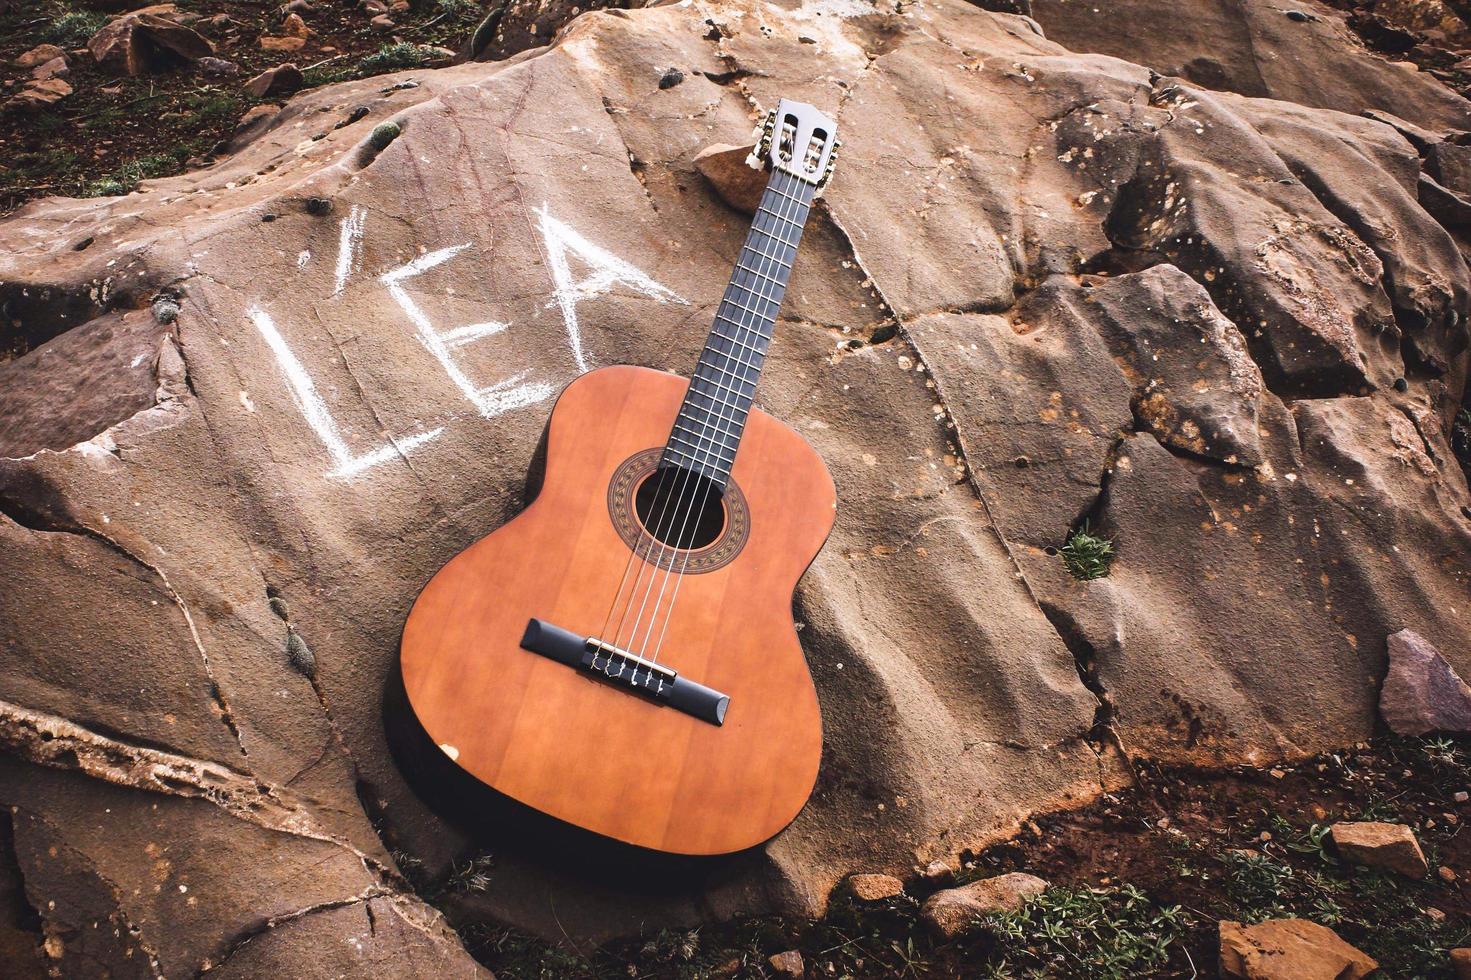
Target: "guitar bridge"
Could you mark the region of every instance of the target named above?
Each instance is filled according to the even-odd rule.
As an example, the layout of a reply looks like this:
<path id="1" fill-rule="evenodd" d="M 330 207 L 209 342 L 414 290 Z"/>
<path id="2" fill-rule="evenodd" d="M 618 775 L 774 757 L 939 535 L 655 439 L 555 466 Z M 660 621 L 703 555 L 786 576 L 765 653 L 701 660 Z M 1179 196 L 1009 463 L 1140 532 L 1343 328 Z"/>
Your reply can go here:
<path id="1" fill-rule="evenodd" d="M 583 671 L 597 679 L 645 695 L 658 704 L 670 707 L 717 726 L 723 725 L 730 697 L 681 676 L 676 671 L 594 637 L 584 637 L 536 618 L 531 618 L 520 643 L 521 648 Z"/>

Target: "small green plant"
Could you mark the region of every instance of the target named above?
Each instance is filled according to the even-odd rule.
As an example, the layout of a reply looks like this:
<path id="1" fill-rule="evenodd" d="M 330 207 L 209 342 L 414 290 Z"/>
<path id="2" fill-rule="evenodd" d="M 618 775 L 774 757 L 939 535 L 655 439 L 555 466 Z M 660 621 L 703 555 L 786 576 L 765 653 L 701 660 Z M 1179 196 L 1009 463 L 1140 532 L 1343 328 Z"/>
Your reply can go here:
<path id="1" fill-rule="evenodd" d="M 1059 553 L 1068 571 L 1074 578 L 1085 581 L 1092 580 L 1107 576 L 1115 556 L 1112 540 L 1092 534 L 1086 521 L 1081 527 L 1072 531 Z"/>
<path id="2" fill-rule="evenodd" d="M 91 182 L 87 185 L 82 195 L 88 197 L 117 196 L 129 193 L 135 189 L 141 180 L 171 175 L 177 173 L 183 168 L 177 154 L 151 154 L 126 163 L 114 175 Z"/>
<path id="3" fill-rule="evenodd" d="M 1252 922 L 1288 915 L 1290 906 L 1298 891 L 1293 868 L 1272 858 L 1268 855 L 1237 850 L 1228 852 L 1221 856 L 1225 869 L 1225 889 L 1228 897 L 1235 906 L 1241 921 Z"/>
<path id="4" fill-rule="evenodd" d="M 480 8 L 473 0 L 436 0 L 436 16 L 445 19 L 460 19 L 476 14 Z"/>
<path id="5" fill-rule="evenodd" d="M 1338 862 L 1328 847 L 1330 827 L 1315 823 L 1305 830 L 1300 830 L 1280 815 L 1273 815 L 1272 820 L 1272 829 L 1273 839 L 1279 842 L 1290 851 L 1295 853 L 1314 856 L 1324 863 L 1335 866 Z"/>
<path id="6" fill-rule="evenodd" d="M 40 32 L 39 36 L 44 41 L 66 47 L 76 47 L 84 44 L 107 23 L 108 19 L 104 14 L 91 11 L 67 13 L 57 18 Z"/>
<path id="7" fill-rule="evenodd" d="M 362 75 L 373 75 L 422 67 L 430 61 L 434 54 L 426 47 L 408 42 L 398 42 L 383 46 L 377 51 L 362 58 L 358 63 Z"/>
<path id="8" fill-rule="evenodd" d="M 1029 900 L 1016 912 L 988 916 L 983 922 L 997 938 L 998 951 L 1006 968 L 1022 976 L 1041 975 L 1086 978 L 1093 980 L 1127 980 L 1156 973 L 1168 963 L 1172 949 L 1186 938 L 1192 920 L 1179 906 L 1159 906 L 1135 886 L 1125 885 L 1116 889 L 1054 888 Z"/>

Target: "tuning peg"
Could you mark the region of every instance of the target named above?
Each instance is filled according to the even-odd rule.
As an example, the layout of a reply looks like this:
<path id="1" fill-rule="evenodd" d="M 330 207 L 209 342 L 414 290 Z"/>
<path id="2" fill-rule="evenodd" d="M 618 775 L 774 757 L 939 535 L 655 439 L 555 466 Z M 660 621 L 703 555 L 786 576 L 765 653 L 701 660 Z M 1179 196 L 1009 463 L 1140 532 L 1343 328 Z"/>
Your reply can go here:
<path id="1" fill-rule="evenodd" d="M 766 117 L 760 129 L 760 135 L 758 151 L 757 155 L 764 160 L 769 155 L 776 122 L 776 113 L 773 109 Z"/>

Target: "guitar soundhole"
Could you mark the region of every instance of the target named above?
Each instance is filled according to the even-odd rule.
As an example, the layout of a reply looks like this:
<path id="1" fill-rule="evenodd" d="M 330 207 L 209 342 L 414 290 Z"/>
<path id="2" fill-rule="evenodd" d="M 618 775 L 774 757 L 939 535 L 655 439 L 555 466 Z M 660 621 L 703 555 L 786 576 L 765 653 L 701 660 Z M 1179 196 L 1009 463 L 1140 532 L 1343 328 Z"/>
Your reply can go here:
<path id="1" fill-rule="evenodd" d="M 688 550 L 703 549 L 715 542 L 726 524 L 722 490 L 704 476 L 679 467 L 663 467 L 646 477 L 637 488 L 634 501 L 635 512 L 642 527 L 661 544 L 669 547 Z"/>
<path id="2" fill-rule="evenodd" d="M 624 543 L 651 564 L 686 574 L 703 574 L 725 566 L 742 550 L 750 534 L 750 511 L 739 485 L 731 480 L 721 494 L 716 486 L 696 474 L 676 468 L 660 468 L 661 449 L 653 448 L 634 454 L 618 466 L 610 481 L 607 497 L 610 520 Z"/>

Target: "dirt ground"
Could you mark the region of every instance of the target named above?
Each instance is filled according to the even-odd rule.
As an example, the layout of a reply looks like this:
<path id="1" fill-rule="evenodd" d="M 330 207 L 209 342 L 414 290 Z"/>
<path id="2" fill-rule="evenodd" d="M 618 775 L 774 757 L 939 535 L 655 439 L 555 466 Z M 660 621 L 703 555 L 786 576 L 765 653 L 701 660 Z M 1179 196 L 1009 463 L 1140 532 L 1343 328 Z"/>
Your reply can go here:
<path id="1" fill-rule="evenodd" d="M 1017 840 L 961 858 L 953 880 L 933 881 L 911 874 L 903 896 L 877 903 L 856 902 L 840 888 L 827 918 L 819 922 L 752 919 L 690 932 L 664 931 L 599 951 L 549 946 L 505 930 L 460 922 L 471 950 L 501 977 L 778 977 L 768 957 L 792 949 L 802 954 L 807 977 L 1048 977 L 1105 978 L 1217 976 L 1217 923 L 1292 916 L 1318 921 L 1381 962 L 1381 977 L 1450 978 L 1448 950 L 1471 943 L 1467 882 L 1471 872 L 1471 834 L 1462 833 L 1471 805 L 1455 797 L 1471 788 L 1471 739 L 1398 739 L 1388 735 L 1346 753 L 1311 759 L 1295 767 L 1209 772 L 1139 768 L 1136 786 L 1079 811 L 1038 816 Z M 933 939 L 918 914 L 923 899 L 940 887 L 1011 871 L 1025 871 L 1050 881 L 1053 889 L 1022 915 L 990 919 L 962 939 L 946 943 Z M 1355 867 L 1339 858 L 1325 832 L 1337 820 L 1385 820 L 1413 827 L 1432 869 L 1418 882 Z M 467 887 L 494 887 L 494 867 L 465 868 Z"/>
<path id="2" fill-rule="evenodd" d="M 300 15 L 312 32 L 298 51 L 264 50 L 260 38 L 282 34 L 285 8 L 279 4 L 222 0 L 178 0 L 174 5 L 216 49 L 216 56 L 238 66 L 234 76 L 212 77 L 196 67 L 181 67 L 141 77 L 116 77 L 100 70 L 84 45 L 111 16 L 64 0 L 7 4 L 0 0 L 0 103 L 18 90 L 31 71 L 14 64 L 17 57 L 39 44 L 53 43 L 68 51 L 73 94 L 43 111 L 0 113 L 0 214 L 10 211 L 31 198 L 48 195 L 99 196 L 126 192 L 144 178 L 169 176 L 206 164 L 232 132 L 241 116 L 254 105 L 282 100 L 253 98 L 244 91 L 245 81 L 269 68 L 289 62 L 306 71 L 306 87 L 415 67 L 431 58 L 429 47 L 460 48 L 485 14 L 475 0 L 421 0 L 392 18 L 398 26 L 389 33 L 373 29 L 370 12 L 355 3 L 315 0 Z"/>

